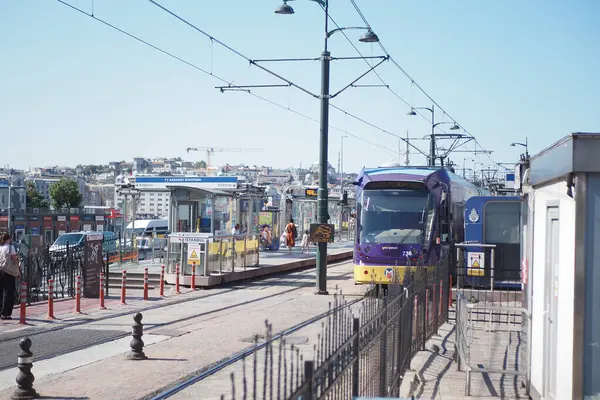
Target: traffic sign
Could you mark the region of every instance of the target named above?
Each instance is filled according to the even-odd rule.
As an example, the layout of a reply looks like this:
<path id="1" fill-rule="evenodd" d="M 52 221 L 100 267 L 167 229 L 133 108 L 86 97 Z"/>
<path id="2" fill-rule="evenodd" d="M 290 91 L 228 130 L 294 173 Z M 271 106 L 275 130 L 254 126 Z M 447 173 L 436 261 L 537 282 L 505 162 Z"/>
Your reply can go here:
<path id="1" fill-rule="evenodd" d="M 194 264 L 199 265 L 200 263 L 200 245 L 198 244 L 188 244 L 188 254 L 187 263 L 191 265 L 192 264 Z"/>
<path id="2" fill-rule="evenodd" d="M 468 266 L 467 275 L 472 276 L 485 276 L 484 261 L 484 252 L 468 252 Z"/>

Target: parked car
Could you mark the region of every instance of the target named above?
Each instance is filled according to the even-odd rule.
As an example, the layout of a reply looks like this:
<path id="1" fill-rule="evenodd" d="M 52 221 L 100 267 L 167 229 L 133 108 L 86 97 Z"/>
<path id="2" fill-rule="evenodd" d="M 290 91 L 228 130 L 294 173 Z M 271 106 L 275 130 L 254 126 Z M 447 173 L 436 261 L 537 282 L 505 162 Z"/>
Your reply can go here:
<path id="1" fill-rule="evenodd" d="M 92 234 L 102 234 L 103 238 L 102 251 L 104 255 L 108 254 L 109 257 L 117 253 L 119 244 L 115 234 L 109 231 L 104 232 L 82 231 L 77 232 L 72 232 L 61 234 L 49 248 L 50 256 L 54 259 L 61 259 L 67 256 L 67 252 L 72 255 L 78 256 L 83 254 L 84 246 L 87 235 Z"/>

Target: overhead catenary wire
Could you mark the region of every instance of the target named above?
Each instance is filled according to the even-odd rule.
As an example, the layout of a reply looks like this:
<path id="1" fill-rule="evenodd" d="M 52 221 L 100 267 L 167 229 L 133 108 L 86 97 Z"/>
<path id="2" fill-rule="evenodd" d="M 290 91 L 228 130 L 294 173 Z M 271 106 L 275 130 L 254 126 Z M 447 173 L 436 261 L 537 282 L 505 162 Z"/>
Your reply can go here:
<path id="1" fill-rule="evenodd" d="M 456 121 L 439 103 L 434 100 L 432 96 L 419 85 L 413 78 L 391 55 L 384 46 L 382 41 L 379 39 L 378 44 L 386 56 L 388 56 L 390 61 L 410 80 L 411 84 L 418 88 L 428 99 L 446 115 L 456 123 Z M 497 165 L 498 164 L 485 150 L 481 144 L 474 135 L 464 128 L 463 124 L 459 124 L 462 130 L 468 135 L 473 138 L 477 146 L 484 152 L 491 162 Z M 349 0 L 367 28 L 371 29 L 371 26 L 358 5 L 355 0 Z"/>
<path id="2" fill-rule="evenodd" d="M 58 2 L 75 10 L 130 38 L 148 46 L 153 49 L 176 60 L 218 80 L 232 88 L 237 88 L 253 97 L 266 102 L 279 108 L 286 110 L 311 121 L 318 123 L 321 122 L 315 118 L 265 97 L 239 87 L 234 84 L 230 81 L 218 75 L 180 57 L 149 42 L 118 27 L 102 19 L 68 3 L 62 0 L 57 0 Z M 344 129 L 339 128 L 333 125 L 329 125 L 330 128 L 348 135 L 371 145 L 396 154 L 396 152 L 387 148 L 386 147 L 355 134 Z M 346 113 L 350 116 L 354 116 L 350 113 Z M 211 40 L 215 40 L 213 37 Z"/>

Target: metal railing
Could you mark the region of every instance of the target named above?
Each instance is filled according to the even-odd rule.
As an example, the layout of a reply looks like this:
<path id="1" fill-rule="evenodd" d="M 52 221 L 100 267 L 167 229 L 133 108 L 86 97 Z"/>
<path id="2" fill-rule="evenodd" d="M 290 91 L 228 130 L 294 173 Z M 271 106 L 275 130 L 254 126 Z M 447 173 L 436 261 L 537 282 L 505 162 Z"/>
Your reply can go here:
<path id="1" fill-rule="evenodd" d="M 382 291 L 373 286 L 360 301 L 349 307 L 343 296 L 335 296 L 327 319 L 319 325 L 313 324 L 307 328 L 308 343 L 313 342 L 312 346 L 288 344 L 293 339 L 278 335 L 274 338 L 271 325 L 267 322 L 267 331 L 263 338 L 267 345 L 259 345 L 259 336 L 254 339 L 256 351 L 249 353 L 253 360 L 247 364 L 245 356 L 241 361 L 241 377 L 231 372 L 231 395 L 236 399 L 236 392 L 243 398 L 261 396 L 265 398 L 309 400 L 320 399 L 348 399 L 358 396 L 398 396 L 403 377 L 413 356 L 424 347 L 426 342 L 447 319 L 449 263 L 449 250 L 443 249 L 441 258 L 431 266 L 420 265 L 410 267 L 404 275 L 403 282 L 394 282 Z"/>
<path id="2" fill-rule="evenodd" d="M 456 327 L 457 367 L 459 371 L 465 371 L 465 396 L 471 396 L 471 376 L 473 372 L 485 374 L 505 374 L 519 376 L 525 376 L 524 382 L 529 382 L 529 357 L 528 328 L 530 321 L 530 314 L 525 308 L 500 305 L 473 303 L 462 293 L 458 291 L 456 309 Z"/>
<path id="3" fill-rule="evenodd" d="M 84 260 L 83 257 L 83 252 L 77 250 L 68 245 L 56 247 L 50 252 L 48 246 L 29 249 L 26 254 L 18 254 L 21 272 L 21 277 L 18 281 L 16 287 L 20 288 L 20 282 L 27 282 L 27 304 L 47 300 L 48 298 L 48 282 L 51 278 L 54 282 L 54 298 L 75 297 L 75 286 L 76 276 L 81 273 Z M 18 292 L 15 297 L 19 302 Z"/>
<path id="4" fill-rule="evenodd" d="M 249 267 L 255 267 L 259 265 L 260 235 L 255 235 L 221 236 L 216 236 L 204 237 L 194 242 L 197 246 L 198 260 L 199 261 L 195 262 L 197 275 L 206 276 L 235 272 L 237 270 L 244 270 Z M 193 262 L 189 260 L 188 253 L 188 247 L 189 243 L 168 243 L 168 251 L 166 257 L 166 261 L 169 273 L 174 273 L 177 265 L 179 263 L 181 273 L 185 275 L 191 274 L 192 266 Z"/>

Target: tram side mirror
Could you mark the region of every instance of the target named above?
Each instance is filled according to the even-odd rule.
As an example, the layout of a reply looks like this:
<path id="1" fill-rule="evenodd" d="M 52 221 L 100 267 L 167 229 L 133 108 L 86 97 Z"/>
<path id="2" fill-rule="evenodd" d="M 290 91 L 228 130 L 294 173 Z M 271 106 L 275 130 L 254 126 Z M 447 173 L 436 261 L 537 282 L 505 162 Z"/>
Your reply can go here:
<path id="1" fill-rule="evenodd" d="M 442 191 L 441 198 L 441 203 L 444 204 L 445 204 L 447 197 L 447 193 L 446 191 Z"/>

